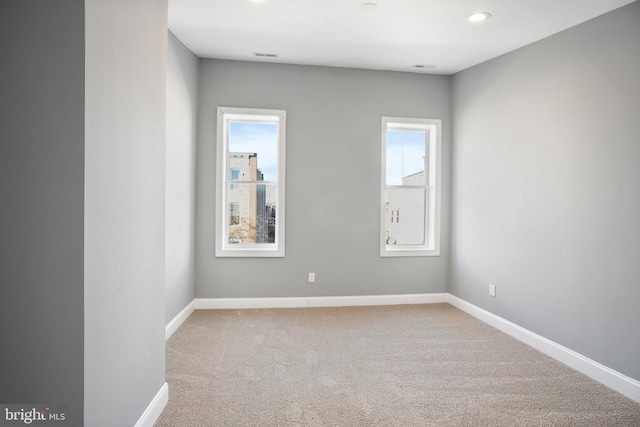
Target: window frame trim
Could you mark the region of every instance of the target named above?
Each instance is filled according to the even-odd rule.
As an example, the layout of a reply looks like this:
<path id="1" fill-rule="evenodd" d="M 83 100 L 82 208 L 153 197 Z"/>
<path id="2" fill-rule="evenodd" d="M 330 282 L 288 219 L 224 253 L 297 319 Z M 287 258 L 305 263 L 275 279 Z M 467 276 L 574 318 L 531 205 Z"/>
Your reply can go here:
<path id="1" fill-rule="evenodd" d="M 215 257 L 285 257 L 285 208 L 286 132 L 286 110 L 231 107 L 217 107 L 216 165 L 217 171 L 216 175 L 215 214 Z M 229 220 L 228 203 L 226 192 L 227 176 L 230 172 L 228 153 L 228 128 L 227 123 L 231 121 L 239 121 L 273 123 L 277 123 L 277 151 L 277 190 L 278 197 L 277 206 L 275 243 L 258 243 L 251 245 L 232 245 L 224 241 L 226 236 L 225 227 Z"/>
<path id="2" fill-rule="evenodd" d="M 383 116 L 381 120 L 381 182 L 380 205 L 380 257 L 387 257 L 440 256 L 441 217 L 442 157 L 442 119 L 407 118 Z M 430 185 L 425 185 L 427 189 L 427 211 L 425 217 L 425 245 L 387 245 L 386 240 L 386 194 L 388 187 L 386 183 L 387 164 L 386 160 L 387 136 L 387 130 L 427 130 L 429 134 L 429 182 L 434 182 L 432 190 Z"/>

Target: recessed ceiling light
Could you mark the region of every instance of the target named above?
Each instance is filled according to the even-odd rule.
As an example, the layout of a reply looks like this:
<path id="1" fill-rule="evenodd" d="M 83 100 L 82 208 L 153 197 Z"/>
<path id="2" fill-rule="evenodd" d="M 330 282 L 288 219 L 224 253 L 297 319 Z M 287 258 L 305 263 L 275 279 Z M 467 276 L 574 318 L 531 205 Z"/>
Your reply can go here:
<path id="1" fill-rule="evenodd" d="M 368 2 L 370 3 L 363 3 L 362 6 L 361 6 L 364 11 L 370 12 L 375 10 L 378 6 L 376 3 Z"/>
<path id="2" fill-rule="evenodd" d="M 483 12 L 479 12 L 471 15 L 467 17 L 467 21 L 474 23 L 482 22 L 487 20 L 491 17 L 490 13 Z"/>
<path id="3" fill-rule="evenodd" d="M 249 2 L 254 3 L 263 3 L 267 1 L 265 0 L 248 0 Z"/>

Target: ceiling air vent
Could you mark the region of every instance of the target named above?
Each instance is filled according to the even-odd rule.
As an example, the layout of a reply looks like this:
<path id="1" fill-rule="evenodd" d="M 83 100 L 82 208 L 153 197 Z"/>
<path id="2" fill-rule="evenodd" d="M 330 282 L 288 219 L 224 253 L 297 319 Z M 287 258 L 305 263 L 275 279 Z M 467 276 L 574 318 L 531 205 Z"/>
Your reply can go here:
<path id="1" fill-rule="evenodd" d="M 437 67 L 437 65 L 429 64 L 415 64 L 417 65 L 413 65 L 412 68 L 423 69 L 433 69 Z"/>
<path id="2" fill-rule="evenodd" d="M 254 56 L 258 57 L 275 58 L 277 57 L 277 54 L 269 53 L 254 53 Z"/>

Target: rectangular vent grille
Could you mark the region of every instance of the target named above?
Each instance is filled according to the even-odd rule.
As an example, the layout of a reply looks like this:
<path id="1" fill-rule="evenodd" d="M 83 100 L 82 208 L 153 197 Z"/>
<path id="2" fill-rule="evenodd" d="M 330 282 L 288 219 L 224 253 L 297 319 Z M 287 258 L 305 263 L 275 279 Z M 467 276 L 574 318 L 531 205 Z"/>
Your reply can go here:
<path id="1" fill-rule="evenodd" d="M 277 56 L 277 54 L 269 53 L 254 53 L 254 56 L 259 57 L 276 58 Z"/>

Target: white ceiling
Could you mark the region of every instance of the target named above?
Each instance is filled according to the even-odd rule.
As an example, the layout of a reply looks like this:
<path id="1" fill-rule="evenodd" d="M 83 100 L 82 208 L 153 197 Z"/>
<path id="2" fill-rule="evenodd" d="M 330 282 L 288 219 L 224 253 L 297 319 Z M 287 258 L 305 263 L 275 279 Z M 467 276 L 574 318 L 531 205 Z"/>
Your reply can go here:
<path id="1" fill-rule="evenodd" d="M 249 0 L 169 0 L 169 29 L 199 57 L 250 61 L 331 66 L 439 74 L 452 74 L 536 41 L 630 3 L 635 0 L 263 0 L 259 3 Z M 466 21 L 466 16 L 479 11 L 492 13 L 492 18 L 485 22 L 473 24 Z M 374 3 L 378 6 L 372 11 L 364 11 L 363 3 Z M 255 57 L 254 53 L 277 54 L 276 58 Z M 417 64 L 426 65 L 423 69 L 411 68 Z"/>

